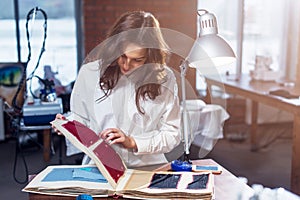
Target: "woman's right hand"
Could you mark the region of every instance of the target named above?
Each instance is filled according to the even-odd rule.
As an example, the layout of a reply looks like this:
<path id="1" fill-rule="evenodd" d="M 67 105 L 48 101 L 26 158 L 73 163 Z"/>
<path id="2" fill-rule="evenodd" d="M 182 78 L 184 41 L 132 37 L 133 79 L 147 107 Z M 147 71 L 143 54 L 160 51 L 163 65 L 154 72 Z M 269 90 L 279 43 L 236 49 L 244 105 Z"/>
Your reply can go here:
<path id="1" fill-rule="evenodd" d="M 59 113 L 55 115 L 57 116 L 55 118 L 57 119 L 66 120 L 66 117 L 63 115 Z M 53 125 L 52 124 L 52 128 L 58 135 L 62 135 L 62 133 Z"/>

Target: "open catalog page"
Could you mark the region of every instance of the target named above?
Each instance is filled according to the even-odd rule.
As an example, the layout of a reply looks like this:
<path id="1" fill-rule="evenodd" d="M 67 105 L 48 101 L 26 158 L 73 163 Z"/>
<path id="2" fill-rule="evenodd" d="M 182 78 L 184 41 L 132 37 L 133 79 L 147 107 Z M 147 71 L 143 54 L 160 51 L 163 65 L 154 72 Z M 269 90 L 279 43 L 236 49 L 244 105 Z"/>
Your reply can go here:
<path id="1" fill-rule="evenodd" d="M 106 197 L 110 196 L 127 198 L 152 199 L 186 198 L 186 197 L 198 199 L 211 199 L 213 191 L 213 177 L 211 173 L 176 172 L 158 171 L 146 171 L 127 169 L 125 175 L 121 178 L 117 188 L 113 188 L 104 177 L 95 165 L 60 165 L 55 166 L 49 166 L 36 176 L 22 191 L 26 192 L 50 195 L 71 196 L 77 196 L 81 194 L 89 194 L 95 197 Z"/>
<path id="2" fill-rule="evenodd" d="M 39 193 L 51 195 L 74 196 L 85 193 L 89 194 L 96 197 L 112 196 L 117 197 L 147 199 L 170 199 L 179 198 L 212 199 L 214 188 L 214 182 L 212 172 L 183 172 L 161 171 L 146 171 L 131 169 L 128 170 L 118 153 L 108 144 L 99 138 L 99 136 L 87 127 L 76 121 L 69 121 L 57 119 L 51 123 L 68 139 L 78 148 L 88 155 L 94 161 L 96 165 L 73 165 L 49 166 L 35 177 L 22 191 L 28 192 Z"/>

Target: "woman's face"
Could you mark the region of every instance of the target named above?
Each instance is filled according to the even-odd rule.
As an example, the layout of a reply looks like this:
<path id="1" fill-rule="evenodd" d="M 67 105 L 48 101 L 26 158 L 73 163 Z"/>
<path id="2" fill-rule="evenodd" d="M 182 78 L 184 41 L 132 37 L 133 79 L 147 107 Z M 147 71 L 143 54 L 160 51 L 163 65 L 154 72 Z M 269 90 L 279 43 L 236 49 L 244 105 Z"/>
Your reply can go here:
<path id="1" fill-rule="evenodd" d="M 134 44 L 131 44 L 127 45 L 124 51 L 125 53 L 118 58 L 117 62 L 120 68 L 122 74 L 126 74 L 135 69 L 145 64 L 146 58 L 147 60 L 147 51 L 146 49 Z"/>

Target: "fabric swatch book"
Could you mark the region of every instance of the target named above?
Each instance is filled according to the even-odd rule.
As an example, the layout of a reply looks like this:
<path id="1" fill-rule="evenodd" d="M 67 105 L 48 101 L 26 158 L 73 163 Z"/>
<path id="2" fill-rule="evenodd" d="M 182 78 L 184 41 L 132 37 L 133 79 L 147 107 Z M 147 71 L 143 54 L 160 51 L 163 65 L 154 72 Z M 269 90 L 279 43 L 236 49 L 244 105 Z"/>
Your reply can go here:
<path id="1" fill-rule="evenodd" d="M 214 184 L 213 175 L 209 172 L 183 172 L 161 171 L 148 171 L 132 169 L 127 168 L 119 155 L 108 143 L 103 140 L 93 131 L 84 125 L 77 121 L 69 121 L 56 119 L 50 123 L 55 126 L 70 142 L 89 156 L 95 163 L 95 165 L 65 165 L 49 166 L 37 175 L 22 191 L 26 192 L 53 195 L 74 196 L 85 193 L 89 194 L 95 197 L 108 197 L 106 196 L 129 198 L 150 199 L 172 199 L 176 198 L 203 199 L 213 199 Z"/>

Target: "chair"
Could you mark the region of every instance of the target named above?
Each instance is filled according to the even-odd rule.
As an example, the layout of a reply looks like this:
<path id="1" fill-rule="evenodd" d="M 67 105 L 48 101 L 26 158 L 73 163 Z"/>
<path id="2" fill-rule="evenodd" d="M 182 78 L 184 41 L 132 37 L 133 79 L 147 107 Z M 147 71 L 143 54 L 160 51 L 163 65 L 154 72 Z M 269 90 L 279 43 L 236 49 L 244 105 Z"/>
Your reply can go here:
<path id="1" fill-rule="evenodd" d="M 190 148 L 194 148 L 190 155 L 190 158 L 203 158 L 211 151 L 218 140 L 219 139 L 223 138 L 223 127 L 225 120 L 229 119 L 229 115 L 227 112 L 222 106 L 214 104 L 207 104 L 203 101 L 199 99 L 194 99 L 188 100 L 186 102 L 189 120 L 189 134 L 190 132 L 189 142 Z M 184 141 L 172 151 L 166 154 L 167 160 L 171 161 L 176 159 L 184 153 Z"/>

